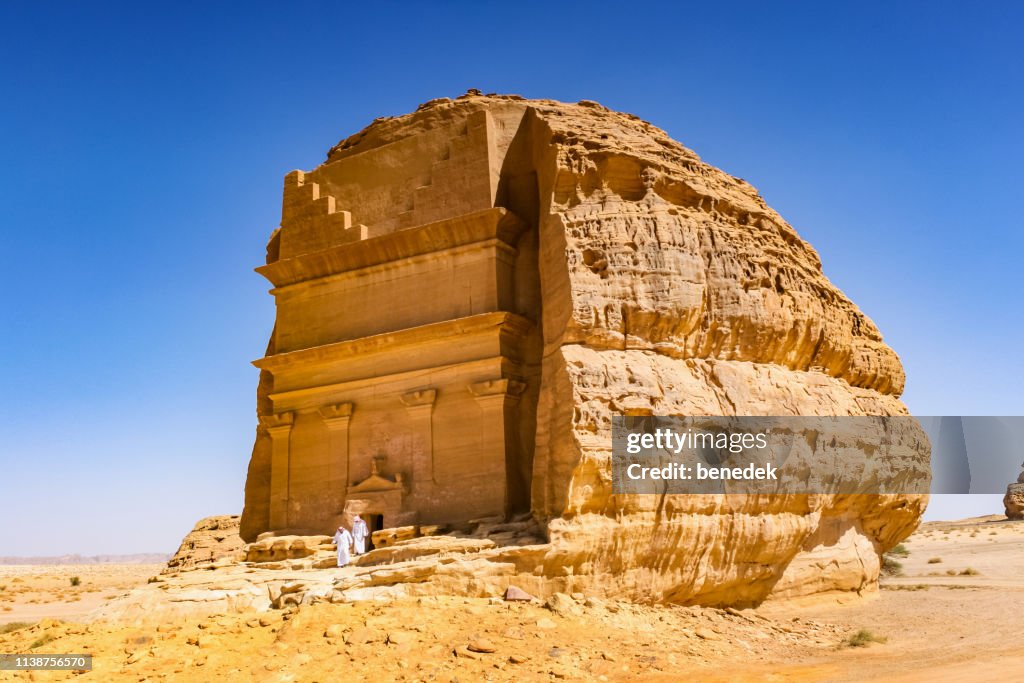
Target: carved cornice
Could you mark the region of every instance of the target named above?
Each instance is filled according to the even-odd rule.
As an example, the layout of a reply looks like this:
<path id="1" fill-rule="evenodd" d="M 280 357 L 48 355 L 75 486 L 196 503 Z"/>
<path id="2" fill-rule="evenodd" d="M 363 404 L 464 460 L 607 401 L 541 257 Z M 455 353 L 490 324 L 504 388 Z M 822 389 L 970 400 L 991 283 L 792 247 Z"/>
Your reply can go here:
<path id="1" fill-rule="evenodd" d="M 275 354 L 253 361 L 254 366 L 274 373 L 296 367 L 311 367 L 325 365 L 358 357 L 366 357 L 372 354 L 401 352 L 428 342 L 453 345 L 465 341 L 469 335 L 484 336 L 496 331 L 501 335 L 502 352 L 513 360 L 518 360 L 517 353 L 519 340 L 533 330 L 533 323 L 521 316 L 507 312 L 490 312 L 441 322 L 433 323 L 397 331 L 377 334 L 357 339 Z"/>
<path id="2" fill-rule="evenodd" d="M 527 225 L 506 208 L 496 207 L 382 235 L 284 259 L 256 268 L 258 272 L 272 282 L 277 289 L 300 283 L 391 263 L 404 259 L 440 252 L 492 239 L 512 249 Z"/>

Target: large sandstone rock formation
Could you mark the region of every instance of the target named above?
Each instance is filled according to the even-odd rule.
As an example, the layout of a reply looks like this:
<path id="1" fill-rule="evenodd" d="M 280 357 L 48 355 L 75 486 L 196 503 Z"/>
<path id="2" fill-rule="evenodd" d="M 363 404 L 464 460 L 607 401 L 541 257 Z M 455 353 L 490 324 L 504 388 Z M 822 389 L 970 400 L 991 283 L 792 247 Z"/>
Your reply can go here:
<path id="1" fill-rule="evenodd" d="M 906 495 L 626 496 L 611 493 L 609 420 L 616 414 L 695 415 L 905 415 L 902 366 L 873 323 L 823 275 L 818 255 L 746 182 L 703 163 L 696 155 L 647 122 L 586 101 L 572 104 L 470 93 L 455 100 L 432 100 L 410 115 L 381 119 L 335 146 L 319 168 L 286 176 L 281 226 L 271 238 L 262 272 L 273 284 L 278 318 L 261 369 L 258 403 L 260 422 L 247 481 L 241 536 L 328 533 L 354 512 L 363 512 L 375 527 L 441 523 L 455 529 L 475 518 L 534 519 L 548 542 L 494 556 L 508 582 L 515 576 L 533 592 L 571 587 L 641 599 L 713 604 L 758 602 L 768 596 L 869 588 L 877 582 L 880 554 L 914 531 L 927 497 Z M 927 477 L 928 439 L 913 433 L 915 477 Z"/>

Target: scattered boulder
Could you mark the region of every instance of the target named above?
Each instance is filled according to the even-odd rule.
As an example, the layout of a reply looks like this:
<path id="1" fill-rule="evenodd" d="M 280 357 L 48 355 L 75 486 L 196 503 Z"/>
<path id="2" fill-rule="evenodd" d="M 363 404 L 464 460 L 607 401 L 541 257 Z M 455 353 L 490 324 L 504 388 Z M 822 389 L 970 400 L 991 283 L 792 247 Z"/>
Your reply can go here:
<path id="1" fill-rule="evenodd" d="M 485 638 L 476 638 L 469 643 L 467 647 L 470 651 L 478 653 L 492 653 L 496 652 L 497 648 L 492 642 Z"/>
<path id="2" fill-rule="evenodd" d="M 556 614 L 563 616 L 575 616 L 581 613 L 579 605 L 569 596 L 563 593 L 555 592 L 547 601 L 545 605 L 549 610 Z"/>
<path id="3" fill-rule="evenodd" d="M 510 585 L 506 590 L 504 596 L 504 600 L 509 601 L 519 601 L 528 602 L 535 599 L 533 596 L 514 585 Z"/>

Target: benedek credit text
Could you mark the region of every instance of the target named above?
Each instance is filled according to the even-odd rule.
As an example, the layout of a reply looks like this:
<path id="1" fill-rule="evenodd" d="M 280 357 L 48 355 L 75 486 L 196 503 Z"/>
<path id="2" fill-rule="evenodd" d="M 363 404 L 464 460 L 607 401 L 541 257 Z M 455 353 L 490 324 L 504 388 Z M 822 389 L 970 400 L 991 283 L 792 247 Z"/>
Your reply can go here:
<path id="1" fill-rule="evenodd" d="M 628 466 L 626 476 L 633 480 L 777 480 L 777 468 L 769 463 L 762 466 L 757 466 L 750 464 L 744 467 L 709 467 L 700 462 L 693 466 L 677 463 L 671 463 L 661 467 L 646 467 L 635 463 Z"/>

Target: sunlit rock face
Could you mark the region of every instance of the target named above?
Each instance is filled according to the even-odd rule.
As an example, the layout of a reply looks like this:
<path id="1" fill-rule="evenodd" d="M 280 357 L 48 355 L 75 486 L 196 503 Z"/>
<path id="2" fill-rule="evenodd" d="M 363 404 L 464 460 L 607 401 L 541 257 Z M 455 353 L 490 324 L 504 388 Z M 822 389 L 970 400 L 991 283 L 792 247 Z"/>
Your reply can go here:
<path id="1" fill-rule="evenodd" d="M 263 533 L 327 533 L 359 511 L 375 527 L 460 524 L 487 516 L 537 520 L 547 543 L 493 551 L 496 583 L 519 581 L 537 592 L 570 588 L 645 600 L 711 604 L 752 604 L 769 596 L 872 589 L 877 583 L 880 553 L 909 535 L 919 522 L 927 497 L 914 495 L 624 496 L 611 490 L 611 416 L 619 414 L 690 415 L 905 415 L 902 366 L 871 321 L 823 275 L 818 254 L 746 182 L 716 169 L 651 124 L 586 101 L 573 104 L 471 93 L 454 100 L 434 100 L 405 116 L 380 119 L 332 148 L 324 165 L 286 176 L 281 228 L 273 233 L 261 271 L 273 284 L 278 318 L 261 369 L 258 403 L 260 423 L 249 471 L 241 533 L 248 541 Z M 922 478 L 927 476 L 928 440 L 920 430 L 910 435 Z M 462 585 L 449 572 L 444 590 Z"/>

